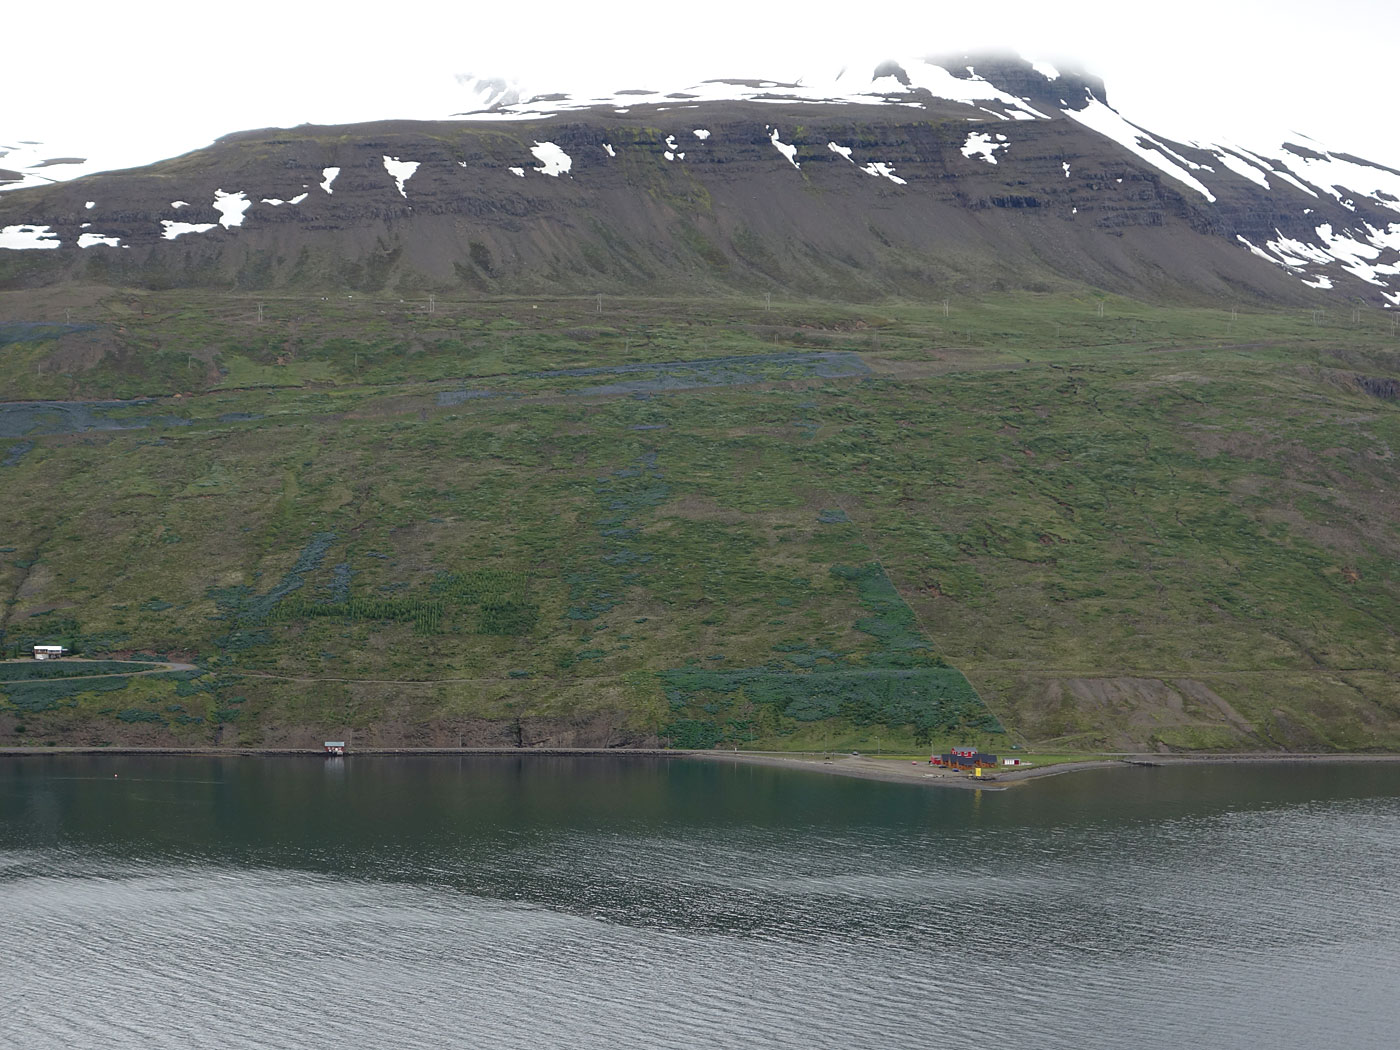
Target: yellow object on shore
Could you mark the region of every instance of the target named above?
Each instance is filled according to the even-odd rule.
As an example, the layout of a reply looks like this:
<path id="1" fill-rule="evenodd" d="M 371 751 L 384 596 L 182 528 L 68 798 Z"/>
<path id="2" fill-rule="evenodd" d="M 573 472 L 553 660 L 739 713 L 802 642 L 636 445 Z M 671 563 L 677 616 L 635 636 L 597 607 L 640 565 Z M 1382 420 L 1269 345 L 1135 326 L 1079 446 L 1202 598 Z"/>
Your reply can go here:
<path id="1" fill-rule="evenodd" d="M 977 766 L 974 770 L 974 777 L 982 777 L 982 766 Z"/>

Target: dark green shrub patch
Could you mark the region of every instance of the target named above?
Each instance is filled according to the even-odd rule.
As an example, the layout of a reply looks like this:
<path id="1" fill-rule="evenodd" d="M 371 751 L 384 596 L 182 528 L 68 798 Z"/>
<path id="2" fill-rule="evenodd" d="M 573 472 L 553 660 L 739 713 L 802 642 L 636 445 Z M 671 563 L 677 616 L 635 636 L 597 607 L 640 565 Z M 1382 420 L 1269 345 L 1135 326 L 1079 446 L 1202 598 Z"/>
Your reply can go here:
<path id="1" fill-rule="evenodd" d="M 68 701 L 82 693 L 95 693 L 123 691 L 130 682 L 130 678 L 123 676 L 82 679 L 59 679 L 4 683 L 2 694 L 15 708 L 30 712 L 37 712 L 55 709 L 63 702 Z"/>
<path id="2" fill-rule="evenodd" d="M 165 724 L 165 719 L 156 711 L 138 708 L 129 708 L 121 711 L 116 714 L 117 719 L 126 723 L 148 723 Z"/>
<path id="3" fill-rule="evenodd" d="M 135 671 L 147 669 L 156 665 L 123 661 L 86 661 L 80 662 L 58 661 L 35 661 L 23 663 L 0 663 L 0 682 L 30 681 L 112 674 L 129 674 Z"/>
<path id="4" fill-rule="evenodd" d="M 688 738 L 695 738 L 692 723 L 708 723 L 721 743 L 744 742 L 747 736 L 731 736 L 722 719 L 767 707 L 779 726 L 841 717 L 858 726 L 882 725 L 892 729 L 907 727 L 923 742 L 937 733 L 959 730 L 997 732 L 1004 730 L 962 673 L 946 666 L 911 669 L 844 669 L 802 673 L 765 667 L 723 671 L 684 668 L 660 673 L 674 718 L 663 730 L 676 747 L 680 725 Z"/>
<path id="5" fill-rule="evenodd" d="M 881 651 L 866 658 L 869 665 L 891 667 L 944 666 L 944 661 L 934 653 L 909 606 L 903 600 L 878 563 L 871 563 L 860 567 L 834 566 L 831 570 L 833 575 L 853 582 L 857 585 L 861 606 L 874 614 L 857 620 L 854 627 L 880 640 Z"/>

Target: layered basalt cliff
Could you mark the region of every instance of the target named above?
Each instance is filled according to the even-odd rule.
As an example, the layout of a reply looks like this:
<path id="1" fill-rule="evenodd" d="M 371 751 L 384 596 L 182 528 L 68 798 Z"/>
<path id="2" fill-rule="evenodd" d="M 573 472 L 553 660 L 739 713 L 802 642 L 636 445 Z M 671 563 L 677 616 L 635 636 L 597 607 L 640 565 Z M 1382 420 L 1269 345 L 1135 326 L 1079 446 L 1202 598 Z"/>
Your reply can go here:
<path id="1" fill-rule="evenodd" d="M 1004 58 L 967 66 L 878 67 L 869 91 L 841 98 L 781 85 L 730 86 L 738 100 L 679 95 L 571 108 L 557 102 L 512 102 L 468 119 L 255 131 L 231 135 L 203 150 L 143 168 L 0 195 L 0 257 L 0 280 L 11 286 L 78 278 L 125 284 L 350 289 L 469 287 L 483 292 L 673 290 L 697 287 L 768 288 L 852 296 L 1080 283 L 1145 296 L 1304 298 L 1329 287 L 1378 302 L 1399 302 L 1400 237 L 1400 173 L 1294 144 L 1267 156 L 1238 149 L 1167 142 L 1133 126 L 1106 105 L 1101 82 Z"/>

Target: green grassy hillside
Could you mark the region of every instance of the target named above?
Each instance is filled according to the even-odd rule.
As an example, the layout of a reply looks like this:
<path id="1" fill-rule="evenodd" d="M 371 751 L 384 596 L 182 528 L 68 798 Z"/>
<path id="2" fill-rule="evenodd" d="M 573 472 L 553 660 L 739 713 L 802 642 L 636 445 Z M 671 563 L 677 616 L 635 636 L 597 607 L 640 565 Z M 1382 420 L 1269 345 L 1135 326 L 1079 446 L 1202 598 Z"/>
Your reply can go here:
<path id="1" fill-rule="evenodd" d="M 306 744 L 342 734 L 361 744 L 536 744 L 910 748 L 952 739 L 1053 748 L 1392 748 L 1400 744 L 1400 528 L 1397 524 L 1400 342 L 1387 316 L 1154 307 L 1085 294 L 862 306 L 737 300 L 399 300 L 113 292 L 70 307 L 49 291 L 44 298 L 5 297 L 1 316 L 60 326 L 0 326 L 0 589 L 5 650 L 58 640 L 88 655 L 169 654 L 199 665 L 194 673 L 0 683 L 0 742 Z"/>

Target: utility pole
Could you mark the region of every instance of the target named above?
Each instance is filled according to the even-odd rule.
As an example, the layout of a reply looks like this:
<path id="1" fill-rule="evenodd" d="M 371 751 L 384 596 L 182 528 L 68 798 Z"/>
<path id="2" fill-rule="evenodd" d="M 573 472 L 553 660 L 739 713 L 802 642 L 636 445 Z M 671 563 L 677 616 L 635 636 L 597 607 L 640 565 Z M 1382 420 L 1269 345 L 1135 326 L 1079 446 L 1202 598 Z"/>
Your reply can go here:
<path id="1" fill-rule="evenodd" d="M 596 313 L 601 314 L 602 312 L 602 303 L 603 297 L 601 293 L 596 296 Z"/>
<path id="2" fill-rule="evenodd" d="M 771 310 L 771 303 L 772 293 L 768 291 L 765 295 L 765 311 Z"/>
<path id="3" fill-rule="evenodd" d="M 258 322 L 262 322 L 264 319 L 264 304 L 260 302 L 257 306 L 257 318 Z"/>
<path id="4" fill-rule="evenodd" d="M 942 301 L 943 313 L 945 318 L 949 317 L 950 305 L 950 300 L 946 298 Z"/>
<path id="5" fill-rule="evenodd" d="M 429 307 L 428 311 L 430 315 L 435 314 L 435 295 L 430 293 L 429 300 Z"/>

